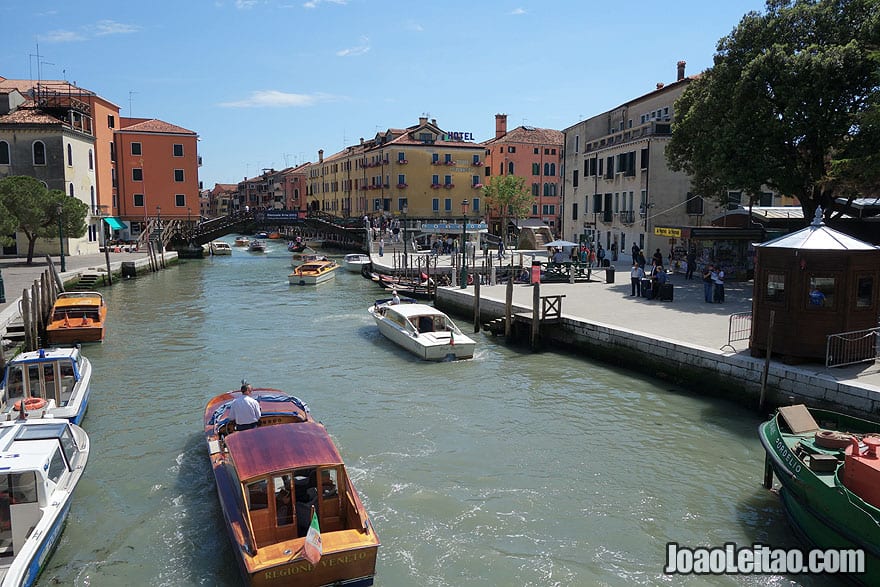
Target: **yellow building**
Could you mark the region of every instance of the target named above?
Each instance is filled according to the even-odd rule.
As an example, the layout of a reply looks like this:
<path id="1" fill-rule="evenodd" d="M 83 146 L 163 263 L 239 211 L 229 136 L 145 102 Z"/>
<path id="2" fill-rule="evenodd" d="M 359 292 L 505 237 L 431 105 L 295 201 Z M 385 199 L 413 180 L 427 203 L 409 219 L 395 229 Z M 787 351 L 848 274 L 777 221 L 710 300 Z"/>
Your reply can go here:
<path id="1" fill-rule="evenodd" d="M 320 150 L 318 161 L 308 166 L 308 209 L 346 218 L 367 216 L 407 214 L 410 219 L 434 220 L 456 218 L 462 216 L 462 202 L 467 200 L 467 213 L 475 217 L 482 216 L 484 207 L 481 196 L 484 174 L 484 146 L 473 142 L 473 134 L 467 131 L 447 132 L 437 127 L 436 120 L 420 116 L 418 124 L 404 129 L 389 129 L 368 140 L 361 139 L 358 145 L 350 146 L 326 158 Z"/>

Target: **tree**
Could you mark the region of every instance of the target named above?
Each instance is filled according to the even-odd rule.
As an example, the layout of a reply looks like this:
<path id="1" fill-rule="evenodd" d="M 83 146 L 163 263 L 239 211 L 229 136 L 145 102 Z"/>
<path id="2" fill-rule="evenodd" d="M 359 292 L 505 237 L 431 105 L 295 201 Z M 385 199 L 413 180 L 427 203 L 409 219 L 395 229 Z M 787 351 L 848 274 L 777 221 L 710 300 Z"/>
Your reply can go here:
<path id="1" fill-rule="evenodd" d="M 741 189 L 756 195 L 765 185 L 780 193 L 797 197 L 808 220 L 821 205 L 829 217 L 837 206 L 834 199 L 844 193 L 843 165 L 837 165 L 838 177 L 833 175 L 835 157 L 876 155 L 880 146 L 877 133 L 863 122 L 878 98 L 878 58 L 872 50 L 880 46 L 880 0 L 767 0 L 765 15 L 750 11 L 736 28 L 719 42 L 712 67 L 690 83 L 675 105 L 676 118 L 666 156 L 672 169 L 690 174 L 695 192 L 725 202 L 727 189 Z"/>
<path id="2" fill-rule="evenodd" d="M 527 216 L 531 210 L 534 198 L 525 186 L 525 178 L 509 175 L 505 176 L 493 176 L 488 183 L 482 188 L 482 192 L 488 205 L 499 211 L 502 221 L 502 238 L 506 244 L 507 238 L 507 232 L 508 218 L 518 219 Z"/>
<path id="3" fill-rule="evenodd" d="M 0 205 L 4 206 L 11 217 L 15 219 L 13 230 L 23 232 L 28 240 L 27 265 L 32 264 L 35 244 L 38 238 L 57 238 L 59 221 L 58 204 L 62 206 L 61 223 L 65 236 L 76 238 L 83 236 L 86 231 L 85 219 L 88 212 L 88 205 L 74 198 L 69 197 L 59 190 L 50 190 L 40 181 L 34 178 L 25 176 L 11 176 L 0 180 Z"/>

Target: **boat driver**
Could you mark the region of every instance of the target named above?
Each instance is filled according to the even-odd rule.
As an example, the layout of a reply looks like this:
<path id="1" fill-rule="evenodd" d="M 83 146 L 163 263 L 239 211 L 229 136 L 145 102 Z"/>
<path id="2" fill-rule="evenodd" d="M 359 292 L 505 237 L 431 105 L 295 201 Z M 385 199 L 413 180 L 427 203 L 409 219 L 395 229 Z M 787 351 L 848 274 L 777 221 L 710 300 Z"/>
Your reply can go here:
<path id="1" fill-rule="evenodd" d="M 235 427 L 236 431 L 246 430 L 254 428 L 258 425 L 261 415 L 260 403 L 251 396 L 252 389 L 249 383 L 243 383 L 240 390 L 241 395 L 234 400 L 230 407 L 230 417 L 235 423 Z"/>

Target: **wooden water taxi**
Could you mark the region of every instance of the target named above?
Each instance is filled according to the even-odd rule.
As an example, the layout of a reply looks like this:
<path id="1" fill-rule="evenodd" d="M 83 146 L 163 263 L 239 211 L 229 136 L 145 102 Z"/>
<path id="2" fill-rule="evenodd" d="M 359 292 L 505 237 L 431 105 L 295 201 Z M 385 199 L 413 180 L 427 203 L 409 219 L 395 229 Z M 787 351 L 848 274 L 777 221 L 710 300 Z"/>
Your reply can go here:
<path id="1" fill-rule="evenodd" d="M 339 266 L 335 261 L 325 259 L 312 261 L 296 267 L 288 276 L 289 283 L 295 285 L 316 285 L 330 280 L 335 277 L 335 273 Z"/>
<path id="2" fill-rule="evenodd" d="M 90 361 L 81 355 L 78 347 L 44 349 L 20 353 L 7 363 L 0 386 L 0 414 L 4 414 L 6 420 L 19 418 L 23 409 L 29 419 L 38 417 L 67 419 L 77 425 L 81 422 L 86 411 L 89 397 L 92 368 Z"/>
<path id="3" fill-rule="evenodd" d="M 237 247 L 248 247 L 250 243 L 250 239 L 246 236 L 239 236 L 235 238 L 233 245 Z"/>
<path id="4" fill-rule="evenodd" d="M 373 317 L 381 333 L 388 339 L 424 360 L 467 359 L 473 356 L 475 348 L 475 341 L 463 333 L 447 315 L 432 306 L 416 303 L 396 303 L 386 300 L 376 302 L 368 311 Z"/>
<path id="5" fill-rule="evenodd" d="M 241 393 L 237 391 L 221 394 L 208 402 L 205 412 L 205 436 L 225 523 L 241 573 L 247 585 L 293 585 L 304 587 L 329 585 L 364 586 L 373 584 L 379 542 L 366 511 L 347 473 L 343 460 L 323 425 L 313 420 L 303 402 L 274 389 L 254 389 L 250 395 L 260 403 L 262 414 L 258 427 L 234 432 L 228 416 L 231 404 Z M 316 560 L 314 548 L 315 525 L 320 546 Z"/>
<path id="6" fill-rule="evenodd" d="M 789 521 L 797 534 L 812 548 L 859 550 L 863 552 L 865 573 L 845 576 L 858 583 L 875 586 L 880 573 L 880 458 L 880 424 L 832 411 L 809 408 L 801 404 L 779 408 L 773 418 L 759 426 L 759 437 L 766 452 L 764 485 L 770 487 L 774 473 L 781 484 L 779 495 Z"/>
<path id="7" fill-rule="evenodd" d="M 29 586 L 34 584 L 47 562 L 60 537 L 71 506 L 73 493 L 87 464 L 90 448 L 88 437 L 83 429 L 63 419 L 20 420 L 0 422 L 0 456 L 4 464 L 0 472 L 0 580 L 3 586 Z"/>
<path id="8" fill-rule="evenodd" d="M 224 241 L 212 241 L 210 244 L 210 254 L 217 256 L 232 255 L 232 249 L 230 245 Z"/>
<path id="9" fill-rule="evenodd" d="M 61 345 L 91 342 L 102 342 L 105 335 L 105 325 L 107 309 L 103 295 L 97 292 L 64 292 L 59 295 L 54 304 L 49 323 L 46 328 L 46 339 L 49 345 Z"/>

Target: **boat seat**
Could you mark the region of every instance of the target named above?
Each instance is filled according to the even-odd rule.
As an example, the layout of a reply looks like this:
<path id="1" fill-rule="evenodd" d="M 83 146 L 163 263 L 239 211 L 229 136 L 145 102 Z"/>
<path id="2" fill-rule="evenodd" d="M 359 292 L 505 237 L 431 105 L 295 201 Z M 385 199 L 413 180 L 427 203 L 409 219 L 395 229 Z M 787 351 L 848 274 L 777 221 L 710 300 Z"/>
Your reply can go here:
<path id="1" fill-rule="evenodd" d="M 783 418 L 793 434 L 802 434 L 819 431 L 819 426 L 804 404 L 798 404 L 796 405 L 780 407 L 779 412 Z"/>

